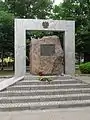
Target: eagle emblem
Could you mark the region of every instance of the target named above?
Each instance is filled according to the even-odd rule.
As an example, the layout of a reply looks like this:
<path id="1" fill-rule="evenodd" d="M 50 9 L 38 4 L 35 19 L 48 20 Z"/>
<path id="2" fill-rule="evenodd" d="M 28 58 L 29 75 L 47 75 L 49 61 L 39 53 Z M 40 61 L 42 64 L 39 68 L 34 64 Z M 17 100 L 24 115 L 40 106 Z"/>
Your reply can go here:
<path id="1" fill-rule="evenodd" d="M 43 22 L 42 24 L 43 28 L 48 28 L 49 27 L 49 23 L 47 22 Z"/>

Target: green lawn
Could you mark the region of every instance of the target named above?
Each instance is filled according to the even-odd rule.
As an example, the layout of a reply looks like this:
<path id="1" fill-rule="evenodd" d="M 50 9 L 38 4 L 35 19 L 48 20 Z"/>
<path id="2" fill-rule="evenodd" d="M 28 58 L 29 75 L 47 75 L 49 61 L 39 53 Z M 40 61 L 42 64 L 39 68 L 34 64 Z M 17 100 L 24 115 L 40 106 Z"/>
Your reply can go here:
<path id="1" fill-rule="evenodd" d="M 14 71 L 10 70 L 3 70 L 5 71 L 0 71 L 0 76 L 5 76 L 10 75 L 14 75 Z"/>

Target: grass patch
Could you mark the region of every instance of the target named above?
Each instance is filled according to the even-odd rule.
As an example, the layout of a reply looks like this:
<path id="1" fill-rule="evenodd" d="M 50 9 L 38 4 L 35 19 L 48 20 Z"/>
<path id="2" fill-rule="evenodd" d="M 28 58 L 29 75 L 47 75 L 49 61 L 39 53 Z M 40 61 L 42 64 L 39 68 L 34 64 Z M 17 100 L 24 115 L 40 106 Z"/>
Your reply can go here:
<path id="1" fill-rule="evenodd" d="M 2 70 L 4 71 L 0 71 L 0 76 L 5 76 L 10 75 L 14 75 L 14 71 L 10 70 Z"/>

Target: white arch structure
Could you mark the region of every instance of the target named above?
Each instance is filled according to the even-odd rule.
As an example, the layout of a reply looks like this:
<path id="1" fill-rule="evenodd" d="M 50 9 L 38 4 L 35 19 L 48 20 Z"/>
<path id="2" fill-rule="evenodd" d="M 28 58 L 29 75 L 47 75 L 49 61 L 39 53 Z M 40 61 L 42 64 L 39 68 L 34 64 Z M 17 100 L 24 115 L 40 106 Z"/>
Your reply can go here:
<path id="1" fill-rule="evenodd" d="M 26 72 L 26 30 L 34 30 L 51 31 L 63 31 L 64 33 L 64 44 L 65 60 L 65 74 L 72 75 L 75 73 L 75 21 L 58 20 L 49 20 L 33 19 L 15 19 L 15 76 L 12 78 L 8 79 L 7 83 L 5 80 L 2 82 L 0 82 L 0 90 L 1 90 L 16 82 L 24 77 Z M 48 27 L 46 28 L 44 28 L 42 24 L 44 23 L 42 22 L 46 22 L 48 23 Z"/>

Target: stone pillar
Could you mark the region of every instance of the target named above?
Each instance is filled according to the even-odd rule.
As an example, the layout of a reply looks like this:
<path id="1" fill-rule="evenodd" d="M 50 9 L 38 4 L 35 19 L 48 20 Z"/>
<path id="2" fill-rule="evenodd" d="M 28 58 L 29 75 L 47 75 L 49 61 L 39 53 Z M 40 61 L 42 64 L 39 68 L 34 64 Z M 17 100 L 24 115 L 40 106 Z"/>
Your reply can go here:
<path id="1" fill-rule="evenodd" d="M 26 39 L 25 41 L 26 38 L 25 29 L 23 29 L 23 21 L 19 20 L 15 20 L 15 76 L 18 77 L 24 76 L 26 72 Z"/>

